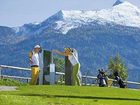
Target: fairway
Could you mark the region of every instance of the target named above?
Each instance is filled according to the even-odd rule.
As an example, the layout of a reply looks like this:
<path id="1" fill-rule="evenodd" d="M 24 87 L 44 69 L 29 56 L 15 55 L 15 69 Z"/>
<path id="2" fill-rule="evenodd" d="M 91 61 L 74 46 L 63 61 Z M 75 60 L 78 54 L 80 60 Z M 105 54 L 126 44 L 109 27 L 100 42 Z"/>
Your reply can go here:
<path id="1" fill-rule="evenodd" d="M 19 87 L 18 90 L 14 91 L 10 91 L 6 92 L 2 91 L 0 93 L 0 105 L 140 105 L 140 91 L 138 90 L 121 89 L 117 88 L 110 88 L 90 87 L 85 86 L 81 87 L 63 86 L 21 86 L 23 87 Z"/>

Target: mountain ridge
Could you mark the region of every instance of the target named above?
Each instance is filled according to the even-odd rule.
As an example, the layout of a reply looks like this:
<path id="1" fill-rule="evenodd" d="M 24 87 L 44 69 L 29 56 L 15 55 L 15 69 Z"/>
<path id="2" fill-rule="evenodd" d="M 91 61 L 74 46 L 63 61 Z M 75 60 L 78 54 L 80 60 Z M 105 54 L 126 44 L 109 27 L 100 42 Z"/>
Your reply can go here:
<path id="1" fill-rule="evenodd" d="M 50 25 L 54 25 L 55 23 L 55 30 L 64 34 L 65 34 L 70 30 L 81 26 L 82 25 L 88 24 L 97 21 L 99 21 L 100 24 L 104 24 L 108 23 L 108 22 L 117 24 L 126 26 L 139 27 L 140 27 L 140 9 L 134 5 L 126 1 L 124 1 L 117 5 L 115 5 L 110 9 L 104 9 L 97 11 L 87 11 L 81 10 L 83 11 L 73 10 L 68 11 L 66 10 L 61 10 L 44 21 L 39 24 L 26 24 L 21 27 L 21 31 L 24 31 L 24 26 L 26 29 L 27 25 L 29 25 L 35 28 L 40 28 L 45 29 L 49 28 Z M 20 30 L 19 31 L 20 33 Z"/>

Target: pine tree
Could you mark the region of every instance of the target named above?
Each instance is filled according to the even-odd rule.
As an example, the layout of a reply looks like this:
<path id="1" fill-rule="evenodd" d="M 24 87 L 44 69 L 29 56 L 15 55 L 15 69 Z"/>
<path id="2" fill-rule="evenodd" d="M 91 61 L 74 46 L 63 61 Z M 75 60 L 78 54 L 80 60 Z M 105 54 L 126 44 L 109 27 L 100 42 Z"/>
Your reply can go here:
<path id="1" fill-rule="evenodd" d="M 114 78 L 114 75 L 112 75 L 116 72 L 118 72 L 119 76 L 124 80 L 126 80 L 128 76 L 127 68 L 123 61 L 122 60 L 120 55 L 118 54 L 113 58 L 111 57 L 109 61 L 108 68 L 109 77 L 112 78 Z"/>

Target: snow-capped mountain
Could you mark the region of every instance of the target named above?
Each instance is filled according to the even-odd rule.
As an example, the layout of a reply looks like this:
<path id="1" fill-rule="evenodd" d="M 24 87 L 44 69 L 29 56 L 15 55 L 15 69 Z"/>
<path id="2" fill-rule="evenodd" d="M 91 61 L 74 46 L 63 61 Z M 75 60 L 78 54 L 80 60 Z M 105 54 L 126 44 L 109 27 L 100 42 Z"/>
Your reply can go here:
<path id="1" fill-rule="evenodd" d="M 134 5 L 126 1 L 123 2 L 119 0 L 116 1 L 116 2 L 111 9 L 103 9 L 99 11 L 82 11 L 72 10 L 68 11 L 64 10 L 61 10 L 57 13 L 52 16 L 46 20 L 37 24 L 32 23 L 23 25 L 21 28 L 15 28 L 19 30 L 15 32 L 21 32 L 27 34 L 33 31 L 37 31 L 37 33 L 38 33 L 43 30 L 49 28 L 50 26 L 55 24 L 55 27 L 53 27 L 57 32 L 61 32 L 64 34 L 65 34 L 70 30 L 75 28 L 80 27 L 83 25 L 92 24 L 90 23 L 98 22 L 99 24 L 114 23 L 120 25 L 136 27 L 140 27 L 140 9 Z"/>
<path id="2" fill-rule="evenodd" d="M 105 9 L 98 11 L 72 11 L 74 10 L 68 11 L 62 10 L 53 16 L 61 17 L 60 18 L 60 20 L 56 22 L 57 24 L 56 28 L 54 29 L 61 30 L 61 32 L 65 34 L 71 29 L 79 27 L 82 25 L 89 24 L 93 22 L 98 21 L 99 24 L 104 24 L 112 22 L 120 25 L 136 27 L 140 27 L 140 9 L 130 3 L 126 1 L 124 2 L 120 2 L 120 4 L 116 5 L 115 5 L 110 9 Z"/>
<path id="3" fill-rule="evenodd" d="M 72 10 L 68 11 L 62 10 L 58 12 L 44 21 L 43 22 L 35 23 L 24 24 L 23 26 L 11 28 L 9 27 L 0 27 L 0 37 L 1 35 L 0 44 L 0 50 L 1 48 L 0 55 L 0 64 L 5 64 L 19 66 L 29 66 L 28 61 L 28 52 L 32 49 L 35 44 L 39 44 L 43 47 L 50 50 L 54 49 L 58 49 L 62 50 L 65 47 L 73 47 L 77 49 L 79 53 L 79 56 L 81 64 L 81 69 L 83 73 L 87 73 L 87 71 L 91 71 L 92 75 L 96 75 L 98 68 L 106 68 L 110 56 L 115 56 L 118 52 L 122 56 L 127 65 L 129 69 L 129 79 L 136 81 L 140 81 L 140 68 L 139 70 L 140 64 L 140 53 L 139 55 L 140 49 L 140 9 L 134 5 L 126 1 L 124 2 L 117 0 L 113 7 L 109 9 L 103 9 L 99 11 L 82 11 Z"/>

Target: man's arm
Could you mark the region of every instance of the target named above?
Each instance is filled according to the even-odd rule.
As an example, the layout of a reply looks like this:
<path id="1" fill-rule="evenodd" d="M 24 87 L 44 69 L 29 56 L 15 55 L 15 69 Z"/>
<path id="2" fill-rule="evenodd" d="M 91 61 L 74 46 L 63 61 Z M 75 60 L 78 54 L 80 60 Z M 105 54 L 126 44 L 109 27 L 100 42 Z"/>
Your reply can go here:
<path id="1" fill-rule="evenodd" d="M 33 53 L 31 52 L 29 52 L 29 58 L 31 65 L 33 62 L 32 61 L 32 57 Z"/>
<path id="2" fill-rule="evenodd" d="M 63 56 L 67 56 L 71 54 L 70 53 L 62 52 L 61 52 L 57 50 L 53 50 L 53 52 Z"/>

